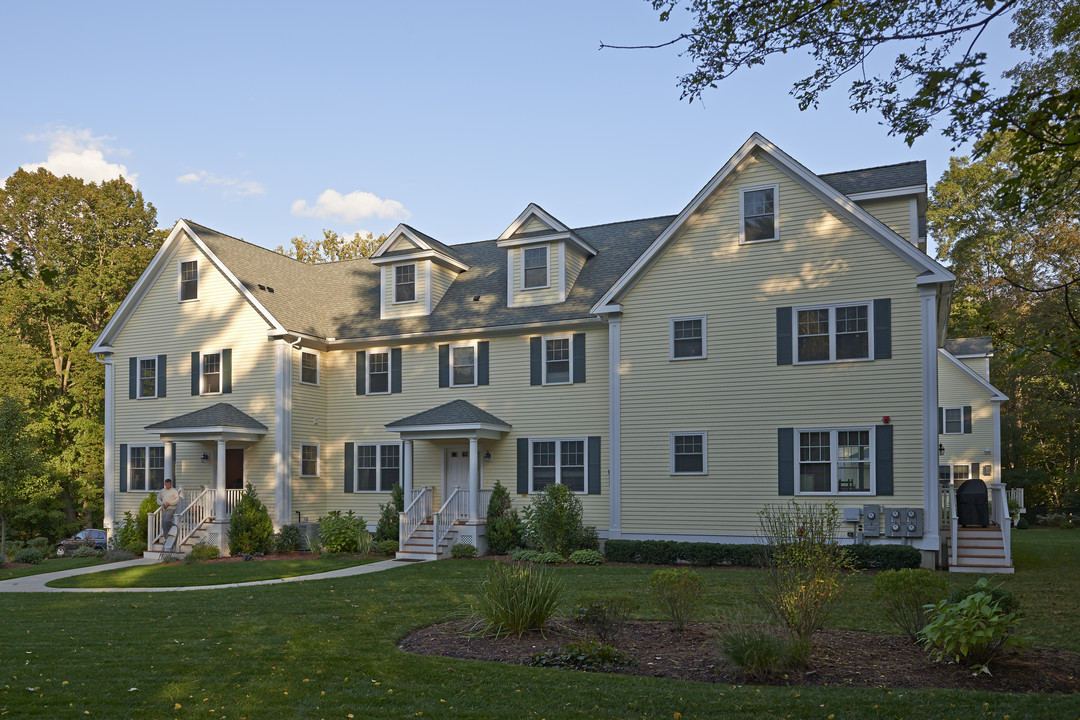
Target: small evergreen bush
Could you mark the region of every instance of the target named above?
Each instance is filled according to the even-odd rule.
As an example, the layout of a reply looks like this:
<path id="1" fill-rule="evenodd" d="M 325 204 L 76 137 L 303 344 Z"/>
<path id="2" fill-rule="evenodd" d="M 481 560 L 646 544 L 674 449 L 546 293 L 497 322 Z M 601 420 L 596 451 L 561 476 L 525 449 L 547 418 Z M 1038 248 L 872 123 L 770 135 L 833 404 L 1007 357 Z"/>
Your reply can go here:
<path id="1" fill-rule="evenodd" d="M 192 546 L 191 550 L 182 560 L 187 563 L 195 563 L 220 558 L 220 551 L 217 546 L 204 542 L 199 542 Z"/>
<path id="2" fill-rule="evenodd" d="M 139 527 L 137 519 L 132 515 L 131 511 L 125 511 L 123 520 L 116 528 L 113 539 L 113 547 L 126 550 L 130 552 L 135 552 L 131 548 L 137 546 L 141 541 L 145 550 L 146 532 L 139 536 Z"/>
<path id="3" fill-rule="evenodd" d="M 43 560 L 43 554 L 33 547 L 24 547 L 15 554 L 13 560 L 16 563 L 38 564 Z"/>
<path id="4" fill-rule="evenodd" d="M 454 558 L 472 558 L 477 556 L 477 550 L 476 546 L 469 543 L 457 543 L 451 547 L 451 556 Z"/>
<path id="5" fill-rule="evenodd" d="M 917 640 L 919 631 L 927 624 L 925 606 L 939 602 L 946 594 L 948 585 L 944 577 L 924 569 L 904 569 L 880 572 L 875 579 L 872 598 L 903 633 L 907 634 L 913 642 Z"/>
<path id="6" fill-rule="evenodd" d="M 378 554 L 385 555 L 393 555 L 397 553 L 399 549 L 399 541 L 395 539 L 393 540 L 384 540 L 375 544 L 375 549 Z"/>
<path id="7" fill-rule="evenodd" d="M 626 653 L 608 644 L 596 641 L 587 641 L 579 643 L 571 643 L 534 654 L 528 664 L 532 666 L 544 667 L 565 668 L 584 671 L 606 671 L 616 667 L 633 663 L 633 658 Z"/>
<path id="8" fill-rule="evenodd" d="M 637 602 L 629 595 L 607 597 L 585 596 L 579 600 L 577 606 L 576 619 L 586 630 L 594 635 L 602 642 L 607 643 L 637 609 Z"/>
<path id="9" fill-rule="evenodd" d="M 844 550 L 854 567 L 858 569 L 872 569 L 895 570 L 907 568 L 914 569 L 919 567 L 921 563 L 921 553 L 916 548 L 906 545 L 869 545 L 858 544 L 844 546 Z"/>
<path id="10" fill-rule="evenodd" d="M 319 534 L 325 551 L 332 554 L 358 552 L 362 532 L 365 528 L 363 518 L 358 516 L 351 510 L 344 514 L 339 510 L 334 510 L 319 518 Z"/>
<path id="11" fill-rule="evenodd" d="M 662 610 L 668 614 L 675 626 L 675 630 L 681 632 L 696 609 L 702 595 L 703 589 L 701 578 L 692 570 L 685 568 L 655 570 L 648 586 L 652 597 Z"/>
<path id="12" fill-rule="evenodd" d="M 99 557 L 102 553 L 93 546 L 91 545 L 82 545 L 77 548 L 71 553 L 71 557 L 76 558 L 94 558 Z"/>
<path id="13" fill-rule="evenodd" d="M 229 531 L 229 551 L 231 555 L 240 555 L 252 553 L 267 553 L 271 551 L 274 537 L 273 524 L 266 507 L 258 498 L 254 486 L 249 483 L 231 515 Z"/>
<path id="14" fill-rule="evenodd" d="M 303 543 L 303 535 L 299 526 L 294 524 L 289 524 L 282 527 L 275 537 L 274 547 L 276 553 L 290 553 L 299 551 L 302 547 Z"/>
<path id="15" fill-rule="evenodd" d="M 473 610 L 474 621 L 472 631 L 482 635 L 492 635 L 496 637 L 512 633 L 519 635 L 527 631 L 542 628 L 545 622 L 555 614 L 563 589 L 562 584 L 549 572 L 530 566 L 518 566 L 497 562 L 492 567 L 486 579 L 482 582 L 478 601 Z"/>
<path id="16" fill-rule="evenodd" d="M 497 480 L 491 492 L 488 508 L 487 521 L 487 533 L 486 537 L 489 551 L 496 555 L 503 555 L 508 554 L 522 545 L 523 526 L 518 512 L 513 509 L 509 491 Z"/>
<path id="17" fill-rule="evenodd" d="M 389 502 L 379 505 L 380 514 L 377 524 L 374 539 L 376 543 L 388 540 L 399 541 L 400 513 L 404 511 L 404 488 L 399 484 L 395 484 L 392 488 Z"/>
<path id="18" fill-rule="evenodd" d="M 1016 526 L 1015 526 L 1017 530 L 1024 530 L 1029 529 L 1029 522 L 1025 517 L 1021 517 L 1017 522 Z"/>
<path id="19" fill-rule="evenodd" d="M 1017 633 L 1019 617 L 1017 612 L 1008 612 L 994 600 L 986 579 L 982 578 L 976 584 L 977 591 L 968 595 L 958 602 L 952 603 L 947 599 L 932 607 L 928 624 L 920 631 L 920 638 L 925 641 L 927 650 L 939 661 L 949 658 L 958 663 L 967 664 L 978 672 L 988 672 L 988 664 L 1002 651 L 1012 649 L 1023 650 L 1028 642 Z"/>
<path id="20" fill-rule="evenodd" d="M 569 562 L 576 564 L 595 565 L 599 565 L 604 562 L 604 558 L 602 554 L 595 550 L 589 549 L 582 549 L 574 552 L 568 558 Z"/>

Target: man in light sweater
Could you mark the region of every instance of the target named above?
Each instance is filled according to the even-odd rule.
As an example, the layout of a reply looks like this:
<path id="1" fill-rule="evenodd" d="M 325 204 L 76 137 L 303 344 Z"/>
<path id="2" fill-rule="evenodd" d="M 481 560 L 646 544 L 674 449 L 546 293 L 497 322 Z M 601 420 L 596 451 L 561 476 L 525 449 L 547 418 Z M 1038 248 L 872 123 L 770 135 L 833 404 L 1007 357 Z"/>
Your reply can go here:
<path id="1" fill-rule="evenodd" d="M 173 487 L 171 479 L 166 478 L 164 482 L 164 489 L 160 490 L 157 495 L 158 504 L 162 507 L 162 532 L 167 537 L 173 525 L 173 519 L 180 500 L 179 492 Z"/>

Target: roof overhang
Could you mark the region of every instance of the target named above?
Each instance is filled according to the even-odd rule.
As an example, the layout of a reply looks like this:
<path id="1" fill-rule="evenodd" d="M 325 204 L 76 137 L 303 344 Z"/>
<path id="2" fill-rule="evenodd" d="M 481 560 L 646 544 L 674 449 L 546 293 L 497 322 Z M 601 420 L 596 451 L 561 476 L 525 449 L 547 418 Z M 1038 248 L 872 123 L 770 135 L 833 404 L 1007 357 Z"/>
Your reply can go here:
<path id="1" fill-rule="evenodd" d="M 370 257 L 371 264 L 380 265 L 396 262 L 420 259 L 429 259 L 462 272 L 469 270 L 470 266 L 429 243 L 426 239 L 402 222 L 388 235 L 386 239 Z M 386 255 L 401 238 L 407 239 L 410 243 L 418 248 L 415 252 L 398 255 Z"/>
<path id="2" fill-rule="evenodd" d="M 512 428 L 508 425 L 504 425 L 485 423 L 444 424 L 386 427 L 389 432 L 399 433 L 402 440 L 427 440 L 468 439 L 473 438 L 498 440 L 503 438 Z"/>
<path id="3" fill-rule="evenodd" d="M 159 436 L 162 442 L 217 442 L 221 441 L 251 445 L 257 442 L 268 432 L 264 429 L 224 426 L 214 427 L 176 427 L 156 429 L 148 427 L 144 430 L 149 434 Z"/>
<path id="4" fill-rule="evenodd" d="M 587 255 L 595 256 L 598 252 L 595 248 L 570 231 L 547 233 L 514 237 L 506 240 L 497 240 L 497 246 L 501 248 L 507 248 L 553 242 L 567 242 L 574 245 Z"/>

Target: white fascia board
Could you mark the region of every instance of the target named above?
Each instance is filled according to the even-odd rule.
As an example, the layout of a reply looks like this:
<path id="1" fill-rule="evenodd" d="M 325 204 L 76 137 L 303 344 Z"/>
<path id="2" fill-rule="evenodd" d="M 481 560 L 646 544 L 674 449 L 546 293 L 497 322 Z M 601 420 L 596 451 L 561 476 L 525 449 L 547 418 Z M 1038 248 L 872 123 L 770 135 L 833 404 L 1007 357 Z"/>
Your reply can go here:
<path id="1" fill-rule="evenodd" d="M 152 435 L 171 436 L 178 435 L 221 435 L 225 434 L 234 435 L 265 435 L 268 430 L 235 426 L 203 426 L 205 427 L 157 428 L 145 428 L 145 432 Z"/>
<path id="2" fill-rule="evenodd" d="M 1003 402 L 1008 400 L 1009 398 L 996 388 L 968 367 L 957 358 L 943 348 L 939 348 L 938 353 L 983 389 L 991 395 L 990 400 L 997 402 Z"/>
<path id="3" fill-rule="evenodd" d="M 371 263 L 377 266 L 400 262 L 424 259 L 430 259 L 441 264 L 449 266 L 462 272 L 469 270 L 471 266 L 443 253 L 433 249 L 428 249 L 400 255 L 384 256 L 379 258 L 371 257 Z"/>
<path id="4" fill-rule="evenodd" d="M 534 216 L 553 230 L 557 232 L 569 232 L 570 228 L 535 203 L 530 203 L 526 208 L 497 239 L 500 241 L 507 239 L 526 223 L 530 217 Z"/>
<path id="5" fill-rule="evenodd" d="M 387 427 L 388 431 L 403 433 L 431 433 L 473 431 L 508 432 L 512 429 L 510 425 L 478 422 L 480 423 L 469 423 L 403 426 Z"/>
<path id="6" fill-rule="evenodd" d="M 530 236 L 497 241 L 497 248 L 508 248 L 561 241 L 573 243 L 585 253 L 590 256 L 595 256 L 598 252 L 595 248 L 570 231 Z"/>
<path id="7" fill-rule="evenodd" d="M 421 339 L 438 339 L 482 335 L 490 337 L 509 335 L 518 335 L 535 331 L 547 333 L 574 328 L 596 328 L 605 326 L 607 322 L 595 316 L 591 315 L 584 318 L 562 321 L 539 321 L 531 323 L 521 323 L 513 325 L 478 327 L 377 336 L 368 336 L 353 338 L 345 338 L 326 341 L 327 349 L 345 349 L 375 347 L 406 341 Z"/>
<path id="8" fill-rule="evenodd" d="M 927 185 L 915 185 L 911 186 L 884 189 L 882 190 L 850 194 L 846 196 L 855 201 L 879 199 L 902 196 L 923 194 L 927 193 Z"/>
<path id="9" fill-rule="evenodd" d="M 371 256 L 372 260 L 380 257 L 391 248 L 402 235 L 409 239 L 412 243 L 425 250 L 430 250 L 433 248 L 429 244 L 416 235 L 403 223 L 399 223 L 397 227 L 390 233 L 386 239 Z"/>

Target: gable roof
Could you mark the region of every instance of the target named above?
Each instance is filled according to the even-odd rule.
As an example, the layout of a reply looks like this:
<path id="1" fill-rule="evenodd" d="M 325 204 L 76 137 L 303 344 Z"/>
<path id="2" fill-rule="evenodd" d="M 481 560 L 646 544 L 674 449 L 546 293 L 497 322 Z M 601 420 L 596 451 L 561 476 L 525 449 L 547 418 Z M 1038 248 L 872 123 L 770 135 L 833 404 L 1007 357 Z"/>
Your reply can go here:
<path id="1" fill-rule="evenodd" d="M 146 430 L 189 429 L 203 429 L 223 427 L 236 428 L 258 431 L 267 431 L 267 426 L 251 417 L 230 404 L 221 402 L 217 404 L 146 426 Z"/>
<path id="2" fill-rule="evenodd" d="M 473 425 L 501 426 L 509 429 L 511 425 L 490 413 L 462 399 L 458 399 L 436 407 L 392 422 L 384 426 L 389 429 L 424 426 L 450 426 Z"/>
<path id="3" fill-rule="evenodd" d="M 372 255 L 370 261 L 376 264 L 384 263 L 399 259 L 428 257 L 461 271 L 467 270 L 468 266 L 452 248 L 444 244 L 406 224 L 400 223 Z M 402 236 L 406 238 L 417 249 L 390 250 Z"/>
<path id="4" fill-rule="evenodd" d="M 955 338 L 946 340 L 944 344 L 945 350 L 955 357 L 986 357 L 993 354 L 992 338 L 985 336 L 980 337 L 962 338 Z"/>
<path id="5" fill-rule="evenodd" d="M 879 193 L 892 190 L 909 190 L 913 188 L 921 188 L 925 193 L 927 183 L 926 162 L 921 160 L 896 164 L 839 172 L 823 174 L 819 176 L 823 181 L 845 195 L 854 196 Z"/>

